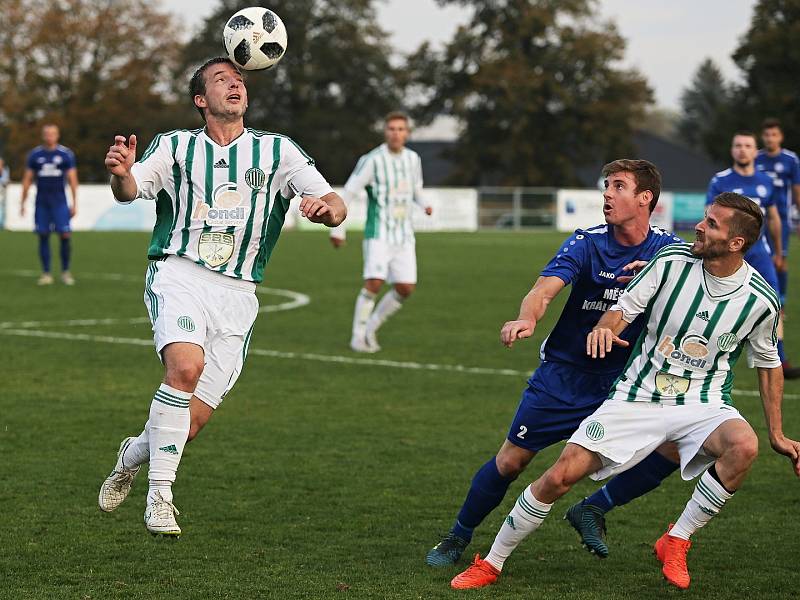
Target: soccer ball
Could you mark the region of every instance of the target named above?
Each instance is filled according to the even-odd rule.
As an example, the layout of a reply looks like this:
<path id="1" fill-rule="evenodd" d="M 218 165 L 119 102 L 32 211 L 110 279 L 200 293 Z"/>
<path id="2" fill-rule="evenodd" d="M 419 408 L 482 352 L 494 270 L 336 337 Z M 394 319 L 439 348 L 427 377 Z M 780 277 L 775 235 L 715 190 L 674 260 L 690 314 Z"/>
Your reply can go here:
<path id="1" fill-rule="evenodd" d="M 236 65 L 246 70 L 262 70 L 271 68 L 281 60 L 287 48 L 287 32 L 282 20 L 273 11 L 260 7 L 251 7 L 240 10 L 227 21 L 223 31 L 223 43 L 229 57 Z"/>

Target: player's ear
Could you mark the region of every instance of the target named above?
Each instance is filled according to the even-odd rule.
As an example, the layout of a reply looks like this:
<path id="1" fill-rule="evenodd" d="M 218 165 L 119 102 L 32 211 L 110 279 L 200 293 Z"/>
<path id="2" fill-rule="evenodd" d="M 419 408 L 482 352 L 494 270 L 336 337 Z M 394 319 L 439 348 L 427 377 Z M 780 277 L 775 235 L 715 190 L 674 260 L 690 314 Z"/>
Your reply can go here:
<path id="1" fill-rule="evenodd" d="M 647 206 L 649 207 L 651 203 L 653 198 L 653 194 L 651 190 L 644 190 L 640 195 L 639 206 Z"/>
<path id="2" fill-rule="evenodd" d="M 206 108 L 207 104 L 206 100 L 204 96 L 199 94 L 194 96 L 194 103 L 196 107 L 201 108 Z"/>
<path id="3" fill-rule="evenodd" d="M 745 239 L 741 236 L 736 236 L 729 240 L 729 251 L 733 252 L 737 252 L 742 251 L 745 243 Z"/>

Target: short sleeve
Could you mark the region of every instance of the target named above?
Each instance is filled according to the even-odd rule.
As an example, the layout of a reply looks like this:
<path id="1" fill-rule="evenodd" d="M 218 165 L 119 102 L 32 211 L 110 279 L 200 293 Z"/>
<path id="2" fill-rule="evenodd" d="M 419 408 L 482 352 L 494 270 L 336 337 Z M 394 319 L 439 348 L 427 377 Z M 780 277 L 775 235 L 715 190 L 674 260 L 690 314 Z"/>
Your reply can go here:
<path id="1" fill-rule="evenodd" d="M 169 140 L 166 136 L 158 135 L 136 163 L 132 166 L 131 171 L 137 186 L 137 198 L 155 200 L 158 194 L 164 187 L 169 178 L 175 159 L 172 153 Z"/>
<path id="2" fill-rule="evenodd" d="M 800 159 L 796 156 L 791 156 L 791 159 L 789 173 L 789 180 L 791 185 L 795 185 L 800 184 Z"/>
<path id="3" fill-rule="evenodd" d="M 567 284 L 572 284 L 577 280 L 589 256 L 591 243 L 586 233 L 581 230 L 577 231 L 563 242 L 558 252 L 547 264 L 541 272 L 541 277 L 554 276 L 561 278 Z"/>
<path id="4" fill-rule="evenodd" d="M 750 348 L 750 356 L 754 366 L 762 368 L 773 368 L 780 367 L 781 363 L 777 349 L 777 330 L 779 317 L 777 313 L 772 313 L 767 317 L 762 319 L 747 337 L 747 342 Z"/>
<path id="5" fill-rule="evenodd" d="M 706 205 L 713 203 L 714 198 L 720 193 L 718 190 L 718 180 L 716 176 L 711 179 L 707 190 L 706 199 Z"/>
<path id="6" fill-rule="evenodd" d="M 318 171 L 312 158 L 307 154 L 291 139 L 285 138 L 281 148 L 281 164 L 285 174 L 285 184 L 280 192 L 286 197 L 290 198 L 296 196 L 311 196 L 319 198 L 333 192 L 332 187 Z"/>
<path id="7" fill-rule="evenodd" d="M 346 192 L 352 196 L 357 196 L 366 187 L 374 181 L 374 166 L 372 157 L 368 154 L 361 157 L 353 171 L 344 186 Z"/>
<path id="8" fill-rule="evenodd" d="M 68 149 L 65 153 L 65 160 L 64 171 L 76 168 L 76 160 L 74 152 Z"/>

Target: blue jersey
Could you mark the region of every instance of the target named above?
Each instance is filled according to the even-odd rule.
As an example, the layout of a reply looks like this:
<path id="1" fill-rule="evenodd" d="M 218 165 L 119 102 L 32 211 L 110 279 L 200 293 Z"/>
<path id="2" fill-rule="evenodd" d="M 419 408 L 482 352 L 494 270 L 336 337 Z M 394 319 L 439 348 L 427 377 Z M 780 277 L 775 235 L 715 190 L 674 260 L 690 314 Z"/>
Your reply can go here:
<path id="1" fill-rule="evenodd" d="M 760 150 L 755 160 L 756 169 L 767 174 L 772 178 L 774 186 L 778 190 L 779 198 L 777 205 L 782 221 L 787 221 L 792 198 L 792 186 L 800 183 L 800 161 L 795 153 L 784 148 L 776 155 L 771 157 L 765 150 Z"/>
<path id="2" fill-rule="evenodd" d="M 55 149 L 49 150 L 42 146 L 35 147 L 29 154 L 27 160 L 27 167 L 33 171 L 36 178 L 37 194 L 37 202 L 43 200 L 66 200 L 65 188 L 67 171 L 76 167 L 75 154 L 69 149 L 58 144 Z"/>
<path id="3" fill-rule="evenodd" d="M 614 347 L 604 360 L 592 359 L 586 355 L 586 337 L 605 311 L 615 303 L 626 284 L 616 281 L 617 276 L 632 274 L 621 270 L 625 265 L 636 260 L 648 261 L 664 246 L 680 242 L 680 238 L 652 225 L 646 239 L 638 246 L 625 246 L 618 243 L 614 237 L 612 225 L 602 225 L 583 230 L 579 229 L 563 243 L 559 251 L 541 272 L 541 276 L 557 276 L 573 288 L 557 323 L 541 347 L 541 360 L 568 363 L 584 372 L 615 377 L 621 372 L 628 358 L 630 348 Z M 632 343 L 637 339 L 645 323 L 641 318 L 637 318 L 623 333 L 621 337 Z"/>
<path id="4" fill-rule="evenodd" d="M 752 176 L 744 176 L 730 168 L 717 173 L 710 181 L 707 193 L 706 204 L 711 204 L 716 196 L 723 192 L 734 192 L 748 197 L 761 207 L 762 213 L 766 214 L 766 209 L 771 206 L 779 204 L 779 195 L 770 176 L 757 170 Z M 761 237 L 745 254 L 745 260 L 758 269 L 756 264 L 765 261 L 771 263 L 771 251 L 766 235 L 766 223 L 764 224 Z"/>

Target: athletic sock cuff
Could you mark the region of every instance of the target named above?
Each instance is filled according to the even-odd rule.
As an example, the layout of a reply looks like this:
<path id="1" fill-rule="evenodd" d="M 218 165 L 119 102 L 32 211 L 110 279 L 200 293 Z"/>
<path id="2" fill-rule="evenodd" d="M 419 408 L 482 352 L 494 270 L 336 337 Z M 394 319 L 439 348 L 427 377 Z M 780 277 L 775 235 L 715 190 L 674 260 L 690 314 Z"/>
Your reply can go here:
<path id="1" fill-rule="evenodd" d="M 370 291 L 363 287 L 360 291 L 361 296 L 368 300 L 374 300 L 377 296 L 377 294 Z"/>
<path id="2" fill-rule="evenodd" d="M 161 385 L 154 395 L 154 400 L 171 407 L 185 409 L 189 407 L 189 402 L 193 394 L 190 392 L 185 392 L 174 388 L 166 384 L 161 383 Z"/>
<path id="3" fill-rule="evenodd" d="M 715 500 L 723 504 L 733 497 L 733 493 L 730 492 L 711 474 L 710 469 L 703 473 L 699 480 L 697 485 L 698 491 L 705 493 L 711 494 L 712 498 L 709 498 L 709 502 Z"/>

